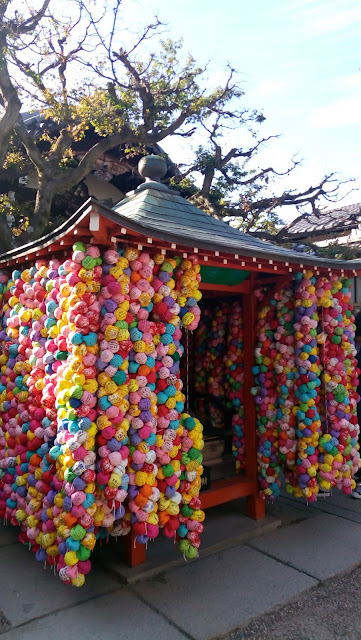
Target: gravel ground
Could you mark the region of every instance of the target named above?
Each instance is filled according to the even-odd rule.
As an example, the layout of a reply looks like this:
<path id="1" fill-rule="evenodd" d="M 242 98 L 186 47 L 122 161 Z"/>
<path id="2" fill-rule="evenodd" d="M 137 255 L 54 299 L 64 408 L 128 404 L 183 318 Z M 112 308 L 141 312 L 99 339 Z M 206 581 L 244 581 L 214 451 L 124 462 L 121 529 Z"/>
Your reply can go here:
<path id="1" fill-rule="evenodd" d="M 7 620 L 2 611 L 0 611 L 0 634 L 10 629 L 11 625 L 9 621 Z"/>
<path id="2" fill-rule="evenodd" d="M 221 638 L 225 640 L 361 640 L 361 566 L 349 573 L 340 575 L 328 580 L 309 590 L 293 601 L 258 617 L 251 622 L 227 635 Z"/>

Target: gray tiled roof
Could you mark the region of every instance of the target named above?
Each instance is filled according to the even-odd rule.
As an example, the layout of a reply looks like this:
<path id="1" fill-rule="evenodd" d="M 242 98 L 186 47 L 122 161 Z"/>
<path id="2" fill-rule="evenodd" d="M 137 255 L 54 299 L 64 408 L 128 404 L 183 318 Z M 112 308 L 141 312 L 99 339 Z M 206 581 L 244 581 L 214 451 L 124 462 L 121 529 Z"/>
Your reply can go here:
<path id="1" fill-rule="evenodd" d="M 161 184 L 147 181 L 112 209 L 121 216 L 139 224 L 145 232 L 166 234 L 175 240 L 194 247 L 238 251 L 246 255 L 265 255 L 286 260 L 291 257 L 297 256 L 299 263 L 303 258 L 300 253 L 294 252 L 254 237 L 230 226 L 226 223 L 207 214 L 173 191 Z"/>
<path id="2" fill-rule="evenodd" d="M 41 238 L 0 255 L 0 265 L 10 260 L 27 258 L 38 250 L 46 248 L 50 251 L 53 245 L 57 245 L 70 231 L 74 230 L 93 206 L 102 217 L 141 235 L 176 243 L 181 246 L 209 250 L 213 251 L 217 250 L 242 256 L 278 260 L 285 263 L 289 260 L 292 264 L 327 267 L 337 270 L 361 269 L 361 260 L 340 261 L 322 258 L 286 249 L 244 233 L 208 215 L 181 197 L 177 193 L 158 183 L 145 183 L 112 209 L 90 198 L 68 219 L 60 226 Z"/>
<path id="3" fill-rule="evenodd" d="M 291 224 L 286 235 L 291 238 L 296 235 L 306 233 L 312 235 L 319 234 L 327 232 L 332 233 L 339 231 L 356 228 L 358 227 L 361 221 L 361 204 L 358 203 L 322 212 L 318 215 L 313 214 L 296 219 L 292 225 Z"/>

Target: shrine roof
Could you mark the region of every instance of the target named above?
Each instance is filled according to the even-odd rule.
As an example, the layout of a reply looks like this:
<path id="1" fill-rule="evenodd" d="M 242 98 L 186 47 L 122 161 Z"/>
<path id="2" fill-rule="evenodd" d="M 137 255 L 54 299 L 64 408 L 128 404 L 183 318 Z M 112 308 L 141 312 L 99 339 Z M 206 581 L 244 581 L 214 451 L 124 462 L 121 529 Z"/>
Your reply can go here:
<path id="1" fill-rule="evenodd" d="M 361 272 L 361 260 L 341 261 L 321 258 L 297 252 L 256 238 L 212 217 L 182 197 L 175 191 L 158 182 L 146 181 L 113 208 L 108 207 L 91 198 L 61 226 L 35 241 L 1 255 L 0 264 L 9 264 L 30 259 L 31 254 L 44 255 L 52 251 L 61 251 L 61 247 L 69 247 L 75 240 L 91 238 L 100 244 L 112 244 L 111 240 L 114 236 L 124 242 L 134 242 L 151 243 L 155 246 L 163 246 L 196 252 L 200 254 L 229 256 L 229 262 L 239 262 L 243 257 L 247 262 L 247 268 L 252 260 L 264 264 L 286 265 L 284 272 L 288 271 L 289 263 L 293 269 L 301 268 L 332 269 L 336 271 Z"/>

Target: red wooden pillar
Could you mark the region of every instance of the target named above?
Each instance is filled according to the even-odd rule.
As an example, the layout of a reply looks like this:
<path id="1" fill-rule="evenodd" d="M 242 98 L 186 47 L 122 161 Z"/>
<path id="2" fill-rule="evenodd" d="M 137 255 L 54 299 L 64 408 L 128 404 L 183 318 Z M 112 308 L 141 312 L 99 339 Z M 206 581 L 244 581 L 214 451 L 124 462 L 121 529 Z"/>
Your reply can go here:
<path id="1" fill-rule="evenodd" d="M 125 536 L 123 541 L 124 547 L 124 553 L 123 557 L 126 564 L 131 567 L 134 567 L 145 562 L 146 558 L 146 548 L 144 544 L 137 543 L 135 539 L 135 535 L 132 530 L 127 536 Z"/>
<path id="2" fill-rule="evenodd" d="M 245 456 L 246 476 L 255 483 L 254 493 L 247 498 L 247 512 L 250 517 L 254 519 L 260 519 L 265 517 L 265 501 L 258 496 L 257 474 L 257 448 L 256 425 L 256 410 L 254 398 L 251 393 L 251 389 L 254 385 L 254 380 L 252 371 L 252 367 L 254 363 L 254 350 L 256 342 L 256 299 L 254 294 L 255 282 L 255 274 L 251 272 L 250 281 L 250 292 L 243 296 L 244 338 L 244 385 L 245 433 Z"/>

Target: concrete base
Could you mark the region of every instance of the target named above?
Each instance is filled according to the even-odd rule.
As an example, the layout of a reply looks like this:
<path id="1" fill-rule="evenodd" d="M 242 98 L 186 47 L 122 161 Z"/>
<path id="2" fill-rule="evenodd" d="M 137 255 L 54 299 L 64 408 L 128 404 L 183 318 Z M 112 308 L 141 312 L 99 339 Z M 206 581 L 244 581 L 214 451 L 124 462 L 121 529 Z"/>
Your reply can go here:
<path id="1" fill-rule="evenodd" d="M 210 555 L 246 542 L 271 532 L 280 527 L 282 523 L 280 518 L 269 516 L 262 520 L 254 521 L 242 514 L 245 510 L 245 500 L 240 500 L 207 510 L 205 528 L 202 538 L 202 544 L 200 552 L 200 558 L 204 558 Z M 146 562 L 136 567 L 130 568 L 122 561 L 122 541 L 112 541 L 101 549 L 97 550 L 95 556 L 98 564 L 117 575 L 126 583 L 134 583 L 165 572 L 171 568 L 185 565 L 185 560 L 172 540 L 160 536 L 155 542 L 148 545 Z"/>

